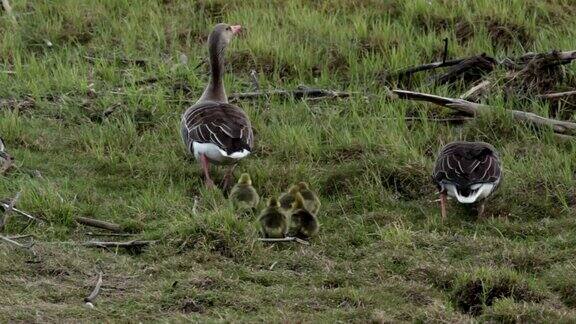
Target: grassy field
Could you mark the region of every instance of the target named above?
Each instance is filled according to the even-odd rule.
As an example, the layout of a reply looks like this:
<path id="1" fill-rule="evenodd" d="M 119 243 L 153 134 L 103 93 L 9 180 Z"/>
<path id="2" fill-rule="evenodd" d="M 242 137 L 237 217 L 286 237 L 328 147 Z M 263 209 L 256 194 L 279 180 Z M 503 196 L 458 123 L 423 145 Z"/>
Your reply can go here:
<path id="1" fill-rule="evenodd" d="M 452 111 L 425 104 L 386 99 L 385 86 L 397 87 L 389 73 L 400 68 L 440 60 L 446 36 L 451 58 L 484 53 L 500 58 L 533 51 L 576 50 L 576 4 L 570 0 L 459 1 L 443 0 L 345 0 L 243 1 L 11 0 L 17 26 L 0 10 L 0 135 L 16 161 L 16 168 L 0 179 L 0 198 L 22 191 L 18 207 L 46 220 L 42 224 L 12 217 L 3 235 L 34 234 L 36 256 L 3 242 L 0 247 L 0 322 L 15 320 L 44 322 L 69 321 L 162 321 L 323 322 L 395 322 L 399 321 L 454 322 L 482 321 L 533 322 L 548 320 L 576 321 L 576 143 L 557 140 L 551 131 L 539 130 L 514 122 L 501 111 L 514 103 L 497 94 L 487 100 L 501 109 L 459 126 L 427 120 L 450 115 Z M 252 119 L 256 138 L 256 152 L 238 167 L 236 173 L 249 172 L 262 197 L 279 194 L 290 184 L 305 179 L 322 195 L 321 234 L 309 244 L 261 244 L 254 217 L 237 217 L 221 191 L 204 190 L 199 165 L 185 154 L 179 133 L 180 114 L 200 96 L 208 77 L 206 65 L 197 67 L 206 55 L 205 39 L 216 22 L 240 23 L 248 30 L 228 48 L 227 93 L 251 91 L 250 70 L 256 70 L 262 89 L 291 88 L 302 85 L 374 94 L 367 100 L 360 95 L 346 100 L 306 101 L 277 98 L 238 102 Z M 490 141 L 502 154 L 505 181 L 487 207 L 486 219 L 479 219 L 452 203 L 448 219 L 442 223 L 430 174 L 436 153 L 443 144 L 458 139 Z M 139 238 L 159 241 L 140 253 L 81 247 L 95 230 L 75 224 L 76 215 L 117 222 Z M 431 87 L 425 72 L 404 87 L 456 97 L 466 90 L 460 87 Z M 103 272 L 104 287 L 92 310 L 82 302 L 93 288 L 99 270 Z M 568 65 L 559 89 L 576 87 L 576 64 Z M 526 101 L 521 108 L 547 116 L 551 107 L 539 101 Z M 576 111 L 566 111 L 563 116 L 576 121 Z M 215 169 L 215 181 L 222 179 L 224 169 Z"/>

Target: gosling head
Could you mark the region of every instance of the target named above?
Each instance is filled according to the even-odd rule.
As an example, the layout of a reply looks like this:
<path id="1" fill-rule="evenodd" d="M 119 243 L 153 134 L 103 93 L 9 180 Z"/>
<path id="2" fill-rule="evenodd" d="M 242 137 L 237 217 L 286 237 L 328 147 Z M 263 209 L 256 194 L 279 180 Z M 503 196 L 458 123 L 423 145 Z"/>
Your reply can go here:
<path id="1" fill-rule="evenodd" d="M 250 175 L 247 173 L 242 173 L 238 181 L 238 184 L 247 185 L 249 186 L 252 185 L 252 181 Z"/>

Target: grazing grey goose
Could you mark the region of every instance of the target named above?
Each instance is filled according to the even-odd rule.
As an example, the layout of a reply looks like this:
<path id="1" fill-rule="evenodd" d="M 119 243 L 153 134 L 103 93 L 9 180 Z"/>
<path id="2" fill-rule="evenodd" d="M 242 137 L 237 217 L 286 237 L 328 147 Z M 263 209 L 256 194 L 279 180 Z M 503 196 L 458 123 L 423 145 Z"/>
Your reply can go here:
<path id="1" fill-rule="evenodd" d="M 445 145 L 440 151 L 438 155 L 433 173 L 433 179 L 437 186 L 440 192 L 441 213 L 444 219 L 446 216 L 446 195 L 456 198 L 460 203 L 467 204 L 477 204 L 478 208 L 478 215 L 481 216 L 484 210 L 484 203 L 486 198 L 495 191 L 501 180 L 501 163 L 497 152 L 493 146 L 484 142 L 475 142 L 457 141 Z"/>
<path id="2" fill-rule="evenodd" d="M 243 29 L 240 25 L 233 26 L 222 23 L 215 26 L 208 39 L 209 58 L 211 71 L 210 80 L 199 100 L 192 106 L 187 109 L 182 116 L 181 125 L 181 132 L 184 143 L 189 153 L 199 160 L 205 176 L 205 185 L 211 188 L 214 184 L 209 175 L 209 164 L 230 165 L 224 180 L 224 187 L 227 187 L 235 167 L 239 160 L 249 155 L 252 151 L 254 139 L 250 120 L 244 111 L 235 105 L 229 104 L 223 83 L 224 65 L 224 53 L 227 46 L 234 36 Z"/>

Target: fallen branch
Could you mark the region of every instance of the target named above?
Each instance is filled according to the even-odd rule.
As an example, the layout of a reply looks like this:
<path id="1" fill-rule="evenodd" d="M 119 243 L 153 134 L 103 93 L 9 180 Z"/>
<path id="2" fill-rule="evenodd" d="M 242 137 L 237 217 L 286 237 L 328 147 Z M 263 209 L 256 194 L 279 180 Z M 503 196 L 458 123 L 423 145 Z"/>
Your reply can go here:
<path id="1" fill-rule="evenodd" d="M 447 123 L 461 123 L 469 121 L 474 119 L 474 117 L 462 116 L 456 116 L 454 117 L 441 118 L 409 117 L 404 117 L 404 120 L 409 121 L 424 121 L 424 120 L 432 122 Z"/>
<path id="2" fill-rule="evenodd" d="M 125 233 L 97 233 L 89 232 L 85 234 L 89 236 L 102 237 L 129 237 L 134 236 L 137 234 Z"/>
<path id="3" fill-rule="evenodd" d="M 466 58 L 456 59 L 451 60 L 436 62 L 421 65 L 413 67 L 408 68 L 394 72 L 392 75 L 398 78 L 408 77 L 418 72 L 426 71 L 442 67 L 446 67 L 456 65 L 471 57 Z"/>
<path id="4" fill-rule="evenodd" d="M 572 90 L 574 91 L 561 92 L 557 93 L 551 93 L 539 95 L 537 96 L 538 98 L 547 99 L 560 99 L 568 97 L 576 96 L 576 90 Z"/>
<path id="5" fill-rule="evenodd" d="M 474 86 L 461 96 L 460 99 L 469 100 L 479 100 L 491 85 L 493 83 L 489 80 L 485 80 L 481 82 Z"/>
<path id="6" fill-rule="evenodd" d="M 497 65 L 502 65 L 508 68 L 515 69 L 522 69 L 530 60 L 547 58 L 553 56 L 555 60 L 549 64 L 552 65 L 556 65 L 567 64 L 576 59 L 576 51 L 567 51 L 563 52 L 555 51 L 548 53 L 527 53 L 517 58 L 505 58 L 499 61 L 495 61 Z M 479 55 L 445 61 L 434 62 L 404 69 L 392 73 L 392 75 L 398 78 L 406 77 L 419 72 L 431 70 L 443 67 L 447 67 L 456 65 L 468 60 L 482 56 L 486 58 L 491 58 L 484 53 Z"/>
<path id="7" fill-rule="evenodd" d="M 87 226 L 99 228 L 108 230 L 114 232 L 118 232 L 118 233 L 123 231 L 122 227 L 120 225 L 104 221 L 89 218 L 83 217 L 76 217 L 75 219 L 77 223 Z"/>
<path id="8" fill-rule="evenodd" d="M 439 84 L 446 84 L 453 83 L 460 79 L 464 79 L 468 82 L 476 81 L 492 71 L 497 64 L 496 60 L 484 54 L 483 54 L 465 59 L 461 62 L 451 67 L 444 73 L 434 78 L 434 83 Z"/>
<path id="9" fill-rule="evenodd" d="M 404 99 L 430 102 L 475 116 L 484 112 L 496 109 L 490 106 L 479 104 L 461 99 L 459 99 L 444 97 L 423 93 L 401 90 L 393 90 L 394 93 L 397 94 L 399 98 Z M 540 127 L 544 126 L 553 128 L 554 132 L 566 135 L 576 135 L 576 123 L 545 118 L 535 114 L 527 112 L 514 110 L 508 110 L 514 119 L 531 123 Z"/>
<path id="10" fill-rule="evenodd" d="M 93 303 L 99 294 L 100 293 L 103 280 L 102 281 L 103 273 L 99 272 L 98 278 L 95 286 L 93 290 L 88 297 L 84 298 L 84 303 L 85 301 L 86 305 L 92 308 L 94 307 Z"/>
<path id="11" fill-rule="evenodd" d="M 290 91 L 291 90 L 283 90 L 279 89 L 275 90 L 238 93 L 231 94 L 228 98 L 231 101 L 245 99 L 257 99 L 263 97 L 275 96 L 288 97 L 294 97 L 295 99 L 310 98 L 346 98 L 350 97 L 354 94 L 357 94 L 357 92 L 345 92 L 321 89 L 310 88 L 304 87 L 299 87 L 298 89 Z"/>
<path id="12" fill-rule="evenodd" d="M 21 248 L 30 249 L 34 244 L 33 242 L 27 245 L 22 244 L 8 237 L 0 235 L 0 239 L 1 239 L 7 242 L 17 246 Z"/>
<path id="13" fill-rule="evenodd" d="M 110 248 L 140 248 L 145 247 L 158 241 L 148 241 L 134 240 L 122 242 L 106 241 L 89 241 L 82 244 L 87 247 Z"/>
<path id="14" fill-rule="evenodd" d="M 35 236 L 31 234 L 27 234 L 23 235 L 19 235 L 8 237 L 8 238 L 13 240 L 27 238 L 31 237 L 34 238 Z"/>
<path id="15" fill-rule="evenodd" d="M 284 238 L 260 238 L 257 240 L 264 242 L 290 242 L 294 241 L 301 244 L 307 245 L 311 244 L 309 242 L 296 237 L 286 237 Z"/>

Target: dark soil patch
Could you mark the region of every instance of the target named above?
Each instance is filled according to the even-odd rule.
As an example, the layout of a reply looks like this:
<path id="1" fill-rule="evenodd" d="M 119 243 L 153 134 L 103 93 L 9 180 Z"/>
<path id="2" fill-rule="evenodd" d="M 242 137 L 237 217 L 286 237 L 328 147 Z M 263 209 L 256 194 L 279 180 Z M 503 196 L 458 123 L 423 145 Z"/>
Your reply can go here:
<path id="1" fill-rule="evenodd" d="M 486 26 L 494 48 L 507 49 L 517 46 L 521 46 L 523 48 L 531 47 L 534 41 L 534 37 L 526 27 L 514 23 L 497 20 L 487 19 Z"/>
<path id="2" fill-rule="evenodd" d="M 457 42 L 461 45 L 465 45 L 467 43 L 474 37 L 475 33 L 473 25 L 469 22 L 465 20 L 461 20 L 456 22 L 454 26 L 454 30 Z"/>
<path id="3" fill-rule="evenodd" d="M 334 73 L 344 73 L 348 72 L 350 66 L 347 58 L 339 49 L 335 48 L 331 48 L 327 54 L 327 67 L 329 72 Z"/>
<path id="4" fill-rule="evenodd" d="M 457 308 L 467 314 L 475 316 L 481 315 L 483 310 L 483 305 L 492 306 L 495 300 L 501 298 L 512 298 L 517 301 L 536 302 L 540 301 L 542 297 L 528 287 L 526 283 L 513 281 L 509 278 L 501 278 L 491 285 L 480 279 L 471 280 L 454 291 L 452 298 Z"/>
<path id="5" fill-rule="evenodd" d="M 364 174 L 365 170 L 363 167 L 355 165 L 351 165 L 344 167 L 342 167 L 329 173 L 321 186 L 321 193 L 327 196 L 350 193 L 352 188 L 354 187 L 360 177 Z"/>
<path id="6" fill-rule="evenodd" d="M 57 38 L 58 43 L 71 43 L 84 45 L 88 43 L 92 40 L 93 36 L 94 25 L 92 21 L 88 17 L 84 17 L 83 22 L 80 26 L 76 25 L 69 20 L 64 20 L 62 29 L 59 34 L 58 39 Z"/>
<path id="7" fill-rule="evenodd" d="M 200 303 L 191 298 L 187 298 L 182 301 L 180 306 L 179 309 L 184 313 L 204 313 L 205 311 L 205 307 Z"/>
<path id="8" fill-rule="evenodd" d="M 426 194 L 431 185 L 430 176 L 426 171 L 426 169 L 422 166 L 411 164 L 407 164 L 394 167 L 389 169 L 385 168 L 381 171 L 381 181 L 383 186 L 387 189 L 396 193 L 398 198 L 405 201 L 419 199 L 421 196 Z"/>
<path id="9" fill-rule="evenodd" d="M 423 32 L 427 34 L 431 33 L 438 34 L 447 31 L 453 31 L 457 42 L 461 45 L 464 45 L 474 37 L 475 33 L 474 27 L 472 23 L 461 17 L 448 17 L 432 15 L 422 13 L 414 16 L 415 25 Z"/>
<path id="10" fill-rule="evenodd" d="M 217 1 L 199 0 L 194 2 L 194 9 L 196 13 L 199 13 L 204 16 L 215 21 L 217 20 L 221 20 L 226 9 L 226 1 L 221 1 L 219 0 Z"/>
<path id="11" fill-rule="evenodd" d="M 349 146 L 336 148 L 328 152 L 327 153 L 326 159 L 330 161 L 334 161 L 343 162 L 358 160 L 363 158 L 367 150 L 359 143 L 355 144 Z"/>

